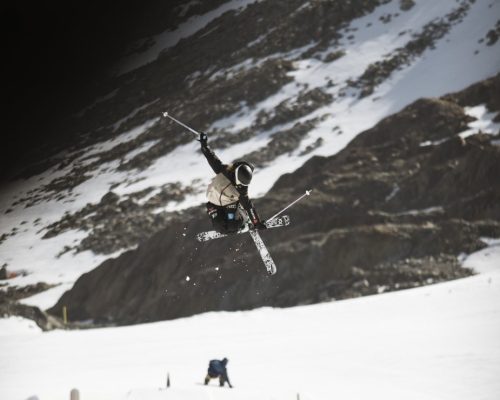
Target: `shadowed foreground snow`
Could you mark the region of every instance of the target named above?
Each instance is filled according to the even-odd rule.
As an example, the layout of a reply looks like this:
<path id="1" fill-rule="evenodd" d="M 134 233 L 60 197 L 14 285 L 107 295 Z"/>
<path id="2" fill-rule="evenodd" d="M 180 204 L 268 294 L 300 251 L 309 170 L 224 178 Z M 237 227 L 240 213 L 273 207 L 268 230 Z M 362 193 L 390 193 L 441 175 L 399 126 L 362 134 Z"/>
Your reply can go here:
<path id="1" fill-rule="evenodd" d="M 480 274 L 469 278 L 415 289 L 355 299 L 287 309 L 262 309 L 246 312 L 212 313 L 171 321 L 117 328 L 42 333 L 28 321 L 15 318 L 0 320 L 0 398 L 7 400 L 26 400 L 32 395 L 41 400 L 68 399 L 71 388 L 79 388 L 82 400 L 115 399 L 181 399 L 248 400 L 252 399 L 295 400 L 299 392 L 301 399 L 437 399 L 497 399 L 500 389 L 500 248 L 499 241 L 489 241 L 490 247 L 468 257 L 464 262 L 465 266 L 476 267 Z M 220 389 L 213 380 L 211 388 L 201 385 L 209 359 L 229 357 L 228 371 L 235 389 Z M 163 391 L 168 371 L 171 378 L 172 388 Z"/>

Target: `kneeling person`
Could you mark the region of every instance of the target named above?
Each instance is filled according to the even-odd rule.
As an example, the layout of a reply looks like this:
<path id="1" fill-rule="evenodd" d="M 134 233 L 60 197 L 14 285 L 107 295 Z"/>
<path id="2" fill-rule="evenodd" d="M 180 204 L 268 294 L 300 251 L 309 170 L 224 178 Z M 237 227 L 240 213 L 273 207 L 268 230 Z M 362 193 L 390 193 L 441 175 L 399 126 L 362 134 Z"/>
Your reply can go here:
<path id="1" fill-rule="evenodd" d="M 225 382 L 227 382 L 229 387 L 232 388 L 227 372 L 227 368 L 226 366 L 228 362 L 228 358 L 224 358 L 221 360 L 210 360 L 206 378 L 205 379 L 204 384 L 207 385 L 211 379 L 218 378 L 220 386 L 224 386 Z"/>

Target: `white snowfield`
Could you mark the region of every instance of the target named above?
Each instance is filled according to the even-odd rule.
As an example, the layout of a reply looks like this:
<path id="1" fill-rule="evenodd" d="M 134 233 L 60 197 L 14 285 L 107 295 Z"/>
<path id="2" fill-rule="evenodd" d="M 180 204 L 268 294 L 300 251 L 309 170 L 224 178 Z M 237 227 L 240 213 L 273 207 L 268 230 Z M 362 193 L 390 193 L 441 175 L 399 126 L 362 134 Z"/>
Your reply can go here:
<path id="1" fill-rule="evenodd" d="M 497 400 L 500 392 L 500 240 L 494 240 L 489 247 L 466 258 L 464 264 L 483 272 L 472 277 L 424 287 L 349 300 L 285 309 L 264 308 L 245 312 L 212 312 L 188 318 L 126 327 L 73 331 L 55 331 L 43 333 L 30 322 L 16 318 L 0 320 L 0 399 L 5 400 L 67 400 L 71 389 L 78 388 L 82 400 L 297 400 L 354 400 L 364 399 L 383 400 Z M 220 388 L 215 380 L 207 387 L 202 385 L 209 359 L 228 357 L 228 373 L 234 389 Z M 172 387 L 165 389 L 168 373 Z"/>
<path id="2" fill-rule="evenodd" d="M 298 122 L 320 116 L 325 117 L 307 136 L 296 151 L 283 155 L 258 171 L 250 189 L 250 195 L 254 198 L 265 194 L 282 174 L 293 171 L 314 155 L 334 155 L 362 131 L 421 97 L 437 96 L 460 90 L 473 83 L 494 75 L 500 70 L 500 41 L 491 47 L 479 42 L 495 24 L 500 14 L 500 0 L 486 0 L 469 3 L 470 8 L 462 21 L 454 21 L 449 32 L 410 64 L 396 71 L 369 96 L 362 99 L 349 95 L 353 89 L 348 89 L 345 97 L 339 96 L 339 91 L 346 90 L 347 80 L 358 78 L 369 64 L 377 61 L 404 45 L 429 22 L 442 18 L 461 5 L 455 1 L 417 0 L 409 11 L 401 12 L 398 1 L 394 0 L 375 9 L 373 13 L 352 21 L 339 46 L 330 48 L 325 53 L 342 49 L 346 55 L 332 62 L 325 62 L 312 58 L 295 62 L 294 81 L 252 109 L 243 104 L 240 112 L 213 123 L 213 127 L 223 127 L 232 132 L 251 125 L 260 110 L 270 111 L 285 99 L 294 99 L 307 86 L 309 90 L 319 86 L 335 97 L 332 103 L 290 123 L 259 133 L 256 137 L 218 152 L 221 160 L 230 161 L 267 145 L 273 132 L 286 129 Z M 201 204 L 205 198 L 203 189 L 211 178 L 205 160 L 197 151 L 199 144 L 193 141 L 160 158 L 144 171 L 118 171 L 119 160 L 103 164 L 92 172 L 92 178 L 79 185 L 63 199 L 43 199 L 38 203 L 25 209 L 24 204 L 12 205 L 15 201 L 36 193 L 55 178 L 63 176 L 79 165 L 88 165 L 88 157 L 138 137 L 159 121 L 159 116 L 110 140 L 89 147 L 84 154 L 60 170 L 56 167 L 28 180 L 14 182 L 0 189 L 0 235 L 18 232 L 0 243 L 0 266 L 7 263 L 10 271 L 25 271 L 28 275 L 9 280 L 10 285 L 22 286 L 42 281 L 61 285 L 49 292 L 23 301 L 44 308 L 52 306 L 61 294 L 71 286 L 80 275 L 94 268 L 108 257 L 87 251 L 76 255 L 71 252 L 59 256 L 64 247 L 75 245 L 85 237 L 86 232 L 70 231 L 53 238 L 41 240 L 49 224 L 59 220 L 65 212 L 74 213 L 89 203 L 96 203 L 111 189 L 121 196 L 150 187 L 156 187 L 181 180 L 185 186 L 195 182 L 200 191 L 179 203 L 171 202 L 156 211 L 178 210 Z M 131 59 L 124 67 L 133 68 L 155 60 L 161 51 L 198 32 L 228 11 L 241 12 L 257 0 L 230 0 L 205 15 L 194 16 L 175 31 L 162 34 L 154 38 L 155 46 Z M 498 130 L 498 125 L 491 122 L 493 115 L 482 108 L 468 110 L 481 118 L 464 136 L 486 127 Z M 194 79 L 211 79 L 228 71 L 200 71 Z M 287 54 L 276 54 L 269 57 L 293 58 L 305 49 L 296 49 Z M 148 142 L 130 152 L 125 159 L 146 150 L 152 143 Z M 321 138 L 324 142 L 312 152 L 304 154 L 304 150 Z M 261 60 L 248 60 L 235 68 L 250 68 Z M 384 24 L 379 18 L 389 14 L 394 17 Z M 114 96 L 115 91 L 97 100 L 94 104 Z M 335 86 L 326 86 L 331 79 Z M 117 128 L 122 119 L 114 123 Z"/>

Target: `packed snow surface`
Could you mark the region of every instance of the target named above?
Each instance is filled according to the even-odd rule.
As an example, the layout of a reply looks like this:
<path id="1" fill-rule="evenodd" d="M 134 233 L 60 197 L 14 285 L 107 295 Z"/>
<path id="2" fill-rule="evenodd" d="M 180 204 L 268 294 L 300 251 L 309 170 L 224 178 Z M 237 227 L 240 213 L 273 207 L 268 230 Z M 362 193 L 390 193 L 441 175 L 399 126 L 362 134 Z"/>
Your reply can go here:
<path id="1" fill-rule="evenodd" d="M 188 318 L 126 327 L 72 331 L 61 330 L 43 333 L 31 322 L 18 318 L 0 319 L 0 397 L 4 400 L 26 400 L 32 396 L 40 400 L 67 400 L 71 389 L 78 388 L 82 400 L 154 400 L 158 399 L 183 400 L 288 400 L 329 400 L 333 399 L 430 400 L 496 400 L 500 391 L 500 244 L 497 239 L 489 247 L 466 258 L 463 264 L 483 272 L 472 277 L 424 287 L 349 300 L 285 309 L 264 308 L 245 312 L 212 312 Z M 206 387 L 202 385 L 209 359 L 228 357 L 228 372 L 234 389 L 219 388 L 214 380 Z M 167 373 L 170 377 L 171 387 L 165 390 Z"/>

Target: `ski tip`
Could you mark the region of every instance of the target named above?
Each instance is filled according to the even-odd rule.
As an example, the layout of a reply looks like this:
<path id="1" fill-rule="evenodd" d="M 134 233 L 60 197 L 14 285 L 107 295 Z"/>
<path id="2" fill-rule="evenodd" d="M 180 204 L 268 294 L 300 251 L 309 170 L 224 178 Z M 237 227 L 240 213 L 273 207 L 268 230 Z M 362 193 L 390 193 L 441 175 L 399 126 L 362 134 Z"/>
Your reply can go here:
<path id="1" fill-rule="evenodd" d="M 311 188 L 310 190 L 306 190 L 306 195 L 309 196 L 311 194 L 312 190 Z"/>
<path id="2" fill-rule="evenodd" d="M 163 112 L 162 114 L 164 117 L 168 117 L 169 115 L 169 113 L 167 112 Z"/>

